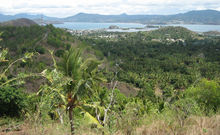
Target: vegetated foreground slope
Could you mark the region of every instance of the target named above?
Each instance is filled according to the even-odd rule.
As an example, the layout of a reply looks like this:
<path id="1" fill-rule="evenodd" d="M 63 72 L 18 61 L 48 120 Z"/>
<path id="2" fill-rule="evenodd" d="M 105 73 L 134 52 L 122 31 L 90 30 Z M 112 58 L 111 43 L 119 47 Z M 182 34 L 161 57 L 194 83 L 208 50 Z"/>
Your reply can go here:
<path id="1" fill-rule="evenodd" d="M 0 28 L 2 41 L 0 43 L 1 48 L 9 48 L 9 54 L 4 57 L 4 53 L 1 53 L 0 66 L 0 111 L 0 133 L 7 134 L 68 134 L 73 127 L 75 134 L 158 134 L 201 134 L 199 133 L 219 135 L 220 81 L 220 41 L 218 37 L 199 35 L 184 28 L 180 27 L 169 27 L 149 32 L 127 33 L 96 33 L 84 36 L 74 36 L 60 29 L 55 28 L 51 25 L 46 26 L 14 27 L 5 26 Z M 41 77 L 34 77 L 26 79 L 20 79 L 6 85 L 7 81 L 19 77 L 23 77 L 28 73 L 40 73 Z M 24 54 L 26 57 L 19 62 L 12 65 L 8 73 L 2 74 L 11 61 L 21 58 Z M 117 89 L 125 88 L 125 83 L 129 83 L 128 90 L 137 90 L 134 97 L 129 95 L 134 93 L 129 91 L 124 93 Z M 86 46 L 87 48 L 81 56 L 79 49 L 73 49 L 72 46 Z M 34 52 L 35 56 L 30 60 L 26 52 Z M 54 50 L 55 56 L 53 60 L 47 49 Z M 100 38 L 99 34 L 111 35 L 111 38 Z M 95 55 L 101 61 L 97 61 L 90 54 Z M 16 120 L 16 118 L 21 118 L 26 120 Z M 102 87 L 106 84 L 109 87 Z M 24 85 L 23 81 L 27 81 Z M 69 116 L 73 116 L 71 120 Z M 70 106 L 73 111 L 70 111 Z M 28 93 L 24 92 L 26 89 Z"/>

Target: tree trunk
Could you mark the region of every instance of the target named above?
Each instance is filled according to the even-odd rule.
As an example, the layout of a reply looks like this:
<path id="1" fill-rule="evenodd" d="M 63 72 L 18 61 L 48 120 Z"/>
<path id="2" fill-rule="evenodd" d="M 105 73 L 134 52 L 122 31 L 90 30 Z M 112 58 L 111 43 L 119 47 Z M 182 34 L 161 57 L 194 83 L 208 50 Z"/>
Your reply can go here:
<path id="1" fill-rule="evenodd" d="M 63 124 L 63 115 L 61 113 L 59 107 L 57 110 L 57 114 L 58 113 L 61 124 Z"/>
<path id="2" fill-rule="evenodd" d="M 70 107 L 69 110 L 69 117 L 71 129 L 71 135 L 74 135 L 74 127 L 73 120 L 73 116 L 72 111 L 73 113 L 73 107 Z"/>

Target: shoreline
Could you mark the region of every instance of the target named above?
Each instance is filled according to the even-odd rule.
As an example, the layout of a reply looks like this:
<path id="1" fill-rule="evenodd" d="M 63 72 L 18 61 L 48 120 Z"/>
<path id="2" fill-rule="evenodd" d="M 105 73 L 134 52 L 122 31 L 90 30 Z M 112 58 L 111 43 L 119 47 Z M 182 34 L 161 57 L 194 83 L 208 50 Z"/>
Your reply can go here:
<path id="1" fill-rule="evenodd" d="M 130 26 L 125 24 L 127 24 L 129 23 L 99 23 L 79 22 L 68 22 L 70 23 L 65 26 L 65 23 L 61 24 L 52 24 L 56 27 L 60 28 L 67 29 L 72 32 L 94 32 L 131 32 L 148 31 L 155 30 L 160 28 L 165 27 L 171 26 L 178 27 L 178 26 L 186 28 L 194 32 L 198 33 L 202 33 L 206 32 L 215 31 L 220 32 L 220 25 L 216 25 L 198 24 L 168 24 L 164 25 L 150 24 L 141 26 L 137 23 L 137 26 Z M 114 25 L 118 27 L 119 28 L 115 28 L 111 29 L 109 27 L 111 26 Z M 85 27 L 85 24 L 89 25 Z M 129 24 L 133 24 L 134 23 L 130 23 Z M 116 24 L 120 24 L 120 26 L 118 25 Z M 124 24 L 125 26 L 123 27 Z M 136 25 L 135 23 L 134 25 Z M 90 25 L 92 26 L 89 26 Z M 101 25 L 103 26 L 100 26 Z"/>

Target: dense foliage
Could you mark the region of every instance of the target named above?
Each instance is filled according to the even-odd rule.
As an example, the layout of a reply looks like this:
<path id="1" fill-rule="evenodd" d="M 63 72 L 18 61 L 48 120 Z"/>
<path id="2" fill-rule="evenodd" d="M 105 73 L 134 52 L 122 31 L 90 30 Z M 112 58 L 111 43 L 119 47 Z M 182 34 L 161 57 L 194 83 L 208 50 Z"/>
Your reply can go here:
<path id="1" fill-rule="evenodd" d="M 20 89 L 18 89 L 11 87 L 2 87 L 4 88 L 0 88 L 0 108 L 1 108 L 0 112 L 1 116 L 7 115 L 12 116 L 19 116 L 22 111 L 24 111 L 24 110 L 26 106 L 26 101 L 27 97 L 25 93 Z"/>
<path id="2" fill-rule="evenodd" d="M 0 110 L 1 116 L 12 116 L 21 117 L 32 123 L 36 127 L 40 126 L 45 127 L 48 123 L 59 124 L 53 131 L 57 131 L 61 125 L 66 130 L 66 126 L 71 127 L 71 133 L 82 134 L 84 133 L 91 134 L 84 129 L 88 129 L 95 134 L 135 134 L 137 128 L 143 125 L 155 124 L 155 121 L 166 123 L 161 126 L 159 122 L 157 134 L 174 134 L 187 134 L 190 130 L 187 123 L 193 124 L 189 121 L 194 116 L 214 116 L 219 113 L 220 97 L 220 40 L 215 37 L 211 37 L 200 35 L 180 27 L 169 27 L 149 32 L 127 33 L 95 33 L 77 37 L 72 35 L 64 30 L 55 28 L 51 25 L 46 26 L 18 27 L 0 27 L 0 31 L 3 31 L 0 54 Z M 36 133 L 49 134 L 49 131 L 40 130 Z M 202 132 L 213 132 L 209 129 L 206 129 L 202 126 Z M 103 34 L 109 38 L 99 38 L 100 34 Z M 145 131 L 150 134 L 157 128 L 151 128 L 152 132 Z M 83 52 L 79 47 L 86 47 Z M 135 91 L 134 94 L 129 95 L 130 91 Z M 32 87 L 35 83 L 38 86 Z M 144 130 L 142 134 L 146 134 Z M 54 132 L 50 134 L 58 134 Z"/>
<path id="3" fill-rule="evenodd" d="M 141 32 L 133 34 L 126 34 L 120 39 L 115 41 L 91 38 L 87 37 L 83 39 L 93 45 L 93 48 L 102 52 L 104 56 L 114 63 L 120 65 L 121 70 L 118 76 L 120 80 L 129 83 L 131 83 L 135 86 L 141 88 L 148 91 L 147 93 L 152 94 L 149 96 L 153 96 L 151 91 L 156 87 L 162 90 L 165 97 L 168 96 L 170 97 L 175 90 L 182 90 L 186 89 L 196 82 L 200 78 L 214 79 L 219 78 L 220 74 L 220 67 L 219 63 L 220 57 L 219 44 L 220 46 L 220 40 L 215 38 L 211 39 L 208 37 L 202 37 L 192 32 L 183 28 L 176 27 L 176 28 L 171 27 L 167 27 L 155 31 L 144 33 L 146 32 Z"/>

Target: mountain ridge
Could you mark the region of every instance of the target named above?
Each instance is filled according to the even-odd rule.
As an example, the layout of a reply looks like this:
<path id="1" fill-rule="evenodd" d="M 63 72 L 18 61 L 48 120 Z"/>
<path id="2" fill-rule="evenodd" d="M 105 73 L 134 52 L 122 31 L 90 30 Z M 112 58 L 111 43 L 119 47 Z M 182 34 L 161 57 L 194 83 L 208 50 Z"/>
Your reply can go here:
<path id="1" fill-rule="evenodd" d="M 42 17 L 45 21 L 49 21 L 70 22 L 102 22 L 111 23 L 115 22 L 128 23 L 134 23 L 155 24 L 167 24 L 171 23 L 178 24 L 182 23 L 185 24 L 214 24 L 219 25 L 220 23 L 220 11 L 214 10 L 193 10 L 185 13 L 181 13 L 170 15 L 130 15 L 123 13 L 124 14 L 114 15 L 105 15 L 99 14 L 83 13 L 79 13 L 75 15 L 64 18 L 60 18 L 52 17 L 47 16 L 38 14 L 36 15 L 32 15 L 24 13 L 20 14 L 17 14 L 13 16 L 11 15 L 4 15 L 0 14 L 0 22 L 5 21 L 21 18 L 26 18 L 39 21 Z"/>

